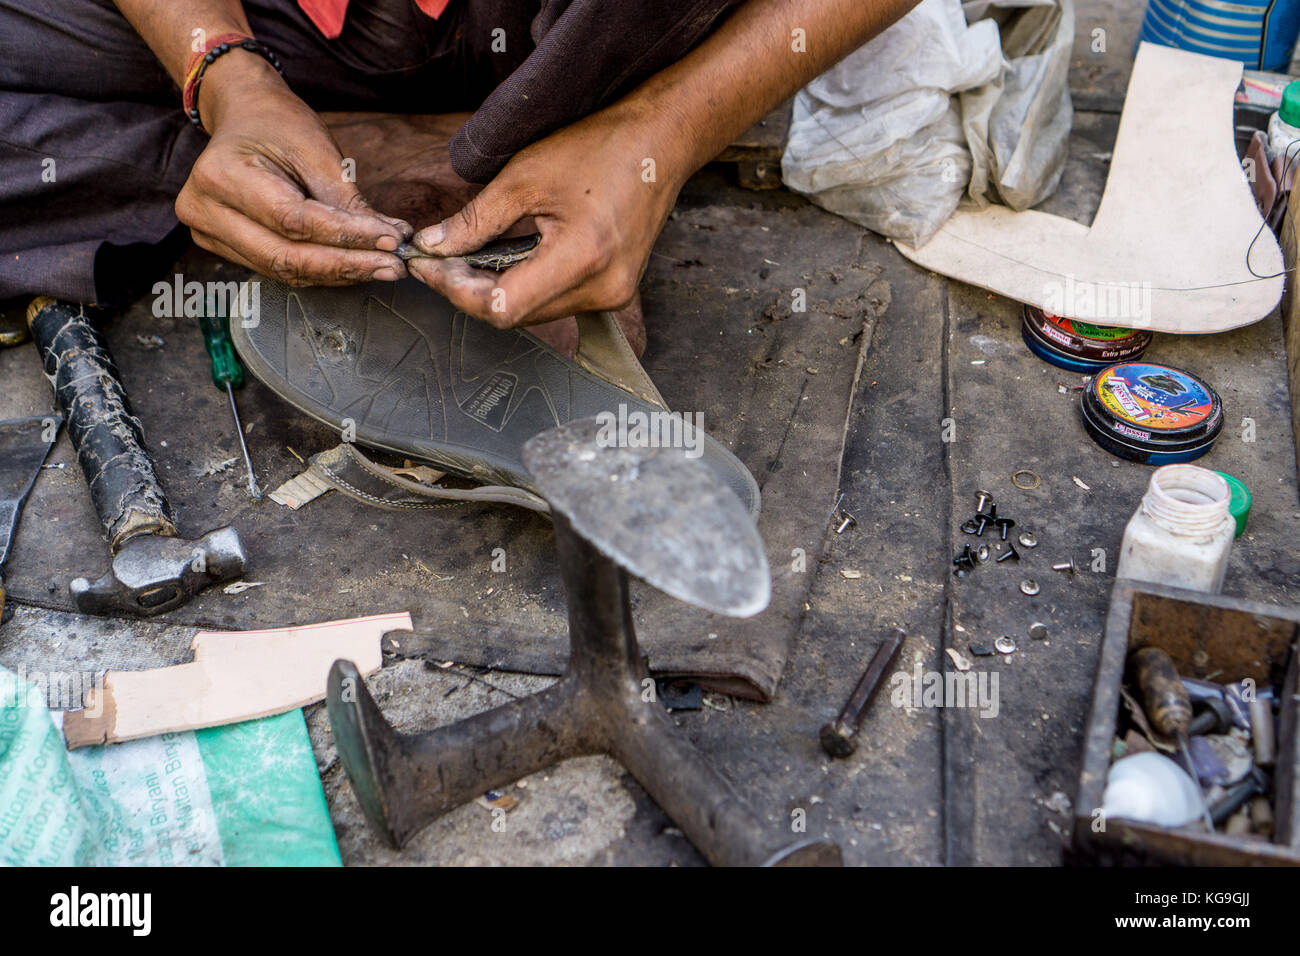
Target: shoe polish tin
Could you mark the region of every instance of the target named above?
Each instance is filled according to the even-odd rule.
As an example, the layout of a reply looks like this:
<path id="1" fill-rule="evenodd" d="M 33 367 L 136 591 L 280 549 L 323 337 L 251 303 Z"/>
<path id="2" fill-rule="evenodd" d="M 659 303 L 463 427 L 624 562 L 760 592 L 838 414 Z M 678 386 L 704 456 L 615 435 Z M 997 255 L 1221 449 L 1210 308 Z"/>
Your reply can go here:
<path id="1" fill-rule="evenodd" d="M 1209 384 L 1186 371 L 1162 364 L 1137 361 L 1113 364 L 1096 373 L 1084 392 L 1081 407 L 1086 431 L 1100 446 L 1123 459 L 1154 465 L 1191 461 L 1206 453 L 1222 431 L 1223 417 L 1220 398 Z"/>
<path id="2" fill-rule="evenodd" d="M 1098 370 L 1119 360 L 1139 357 L 1150 343 L 1152 335 L 1149 331 L 1095 325 L 1052 315 L 1027 304 L 1023 312 L 1022 335 L 1031 351 L 1048 362 L 1068 370 L 1085 372 Z"/>

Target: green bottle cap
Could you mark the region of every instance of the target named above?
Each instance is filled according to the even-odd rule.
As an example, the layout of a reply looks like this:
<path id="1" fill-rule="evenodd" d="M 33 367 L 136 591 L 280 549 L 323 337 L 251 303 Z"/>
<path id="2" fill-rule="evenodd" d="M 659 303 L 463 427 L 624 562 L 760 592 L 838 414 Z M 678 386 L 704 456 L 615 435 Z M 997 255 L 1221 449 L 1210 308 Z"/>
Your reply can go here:
<path id="1" fill-rule="evenodd" d="M 1245 530 L 1252 503 L 1252 497 L 1250 491 L 1240 480 L 1229 474 L 1222 472 L 1215 472 L 1225 479 L 1230 491 L 1230 498 L 1229 511 L 1236 523 L 1235 537 L 1239 537 Z"/>
<path id="2" fill-rule="evenodd" d="M 1289 83 L 1283 92 L 1279 114 L 1282 121 L 1294 127 L 1300 127 L 1300 80 Z"/>

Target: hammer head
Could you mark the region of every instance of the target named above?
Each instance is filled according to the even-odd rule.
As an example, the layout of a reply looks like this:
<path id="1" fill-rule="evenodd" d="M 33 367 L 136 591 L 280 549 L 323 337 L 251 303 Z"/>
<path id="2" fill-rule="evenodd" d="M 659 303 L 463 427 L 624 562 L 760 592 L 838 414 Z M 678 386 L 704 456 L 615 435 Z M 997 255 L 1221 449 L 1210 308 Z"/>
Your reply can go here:
<path id="1" fill-rule="evenodd" d="M 188 602 L 196 593 L 212 584 L 240 577 L 245 567 L 245 553 L 236 529 L 228 526 L 210 532 L 194 540 L 158 535 L 139 535 L 123 544 L 114 557 L 110 571 L 95 582 L 80 577 L 71 582 L 70 589 L 79 612 L 90 614 L 122 613 L 138 616 L 151 616 L 167 612 Z"/>
<path id="2" fill-rule="evenodd" d="M 852 755 L 856 750 L 855 732 L 838 721 L 822 725 L 819 733 L 820 741 L 825 752 L 833 757 L 846 758 Z"/>

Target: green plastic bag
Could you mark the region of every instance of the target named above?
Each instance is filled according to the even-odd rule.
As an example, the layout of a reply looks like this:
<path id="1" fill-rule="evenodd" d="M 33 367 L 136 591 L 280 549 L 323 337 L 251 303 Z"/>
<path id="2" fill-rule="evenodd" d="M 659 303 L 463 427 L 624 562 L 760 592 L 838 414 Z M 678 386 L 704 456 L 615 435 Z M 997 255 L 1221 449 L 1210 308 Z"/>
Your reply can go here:
<path id="1" fill-rule="evenodd" d="M 62 713 L 49 711 L 42 690 L 0 667 L 0 865 L 169 866 L 225 865 L 338 866 L 341 861 L 301 710 L 227 726 L 167 734 L 118 744 L 67 751 L 60 728 Z"/>

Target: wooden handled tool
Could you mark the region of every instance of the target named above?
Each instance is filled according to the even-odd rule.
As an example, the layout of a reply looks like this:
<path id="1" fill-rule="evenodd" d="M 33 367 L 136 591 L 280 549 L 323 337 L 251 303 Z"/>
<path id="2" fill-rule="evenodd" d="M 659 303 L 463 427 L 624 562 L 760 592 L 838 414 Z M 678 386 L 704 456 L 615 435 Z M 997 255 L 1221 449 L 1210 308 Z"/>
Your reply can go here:
<path id="1" fill-rule="evenodd" d="M 1187 765 L 1188 773 L 1196 780 L 1196 771 L 1190 756 L 1188 741 L 1192 717 L 1192 706 L 1186 689 L 1169 654 L 1160 648 L 1144 647 L 1133 653 L 1130 659 L 1148 718 L 1156 731 L 1177 741 Z M 1204 819 L 1210 832 L 1214 832 L 1214 827 L 1208 807 L 1202 797 Z"/>

